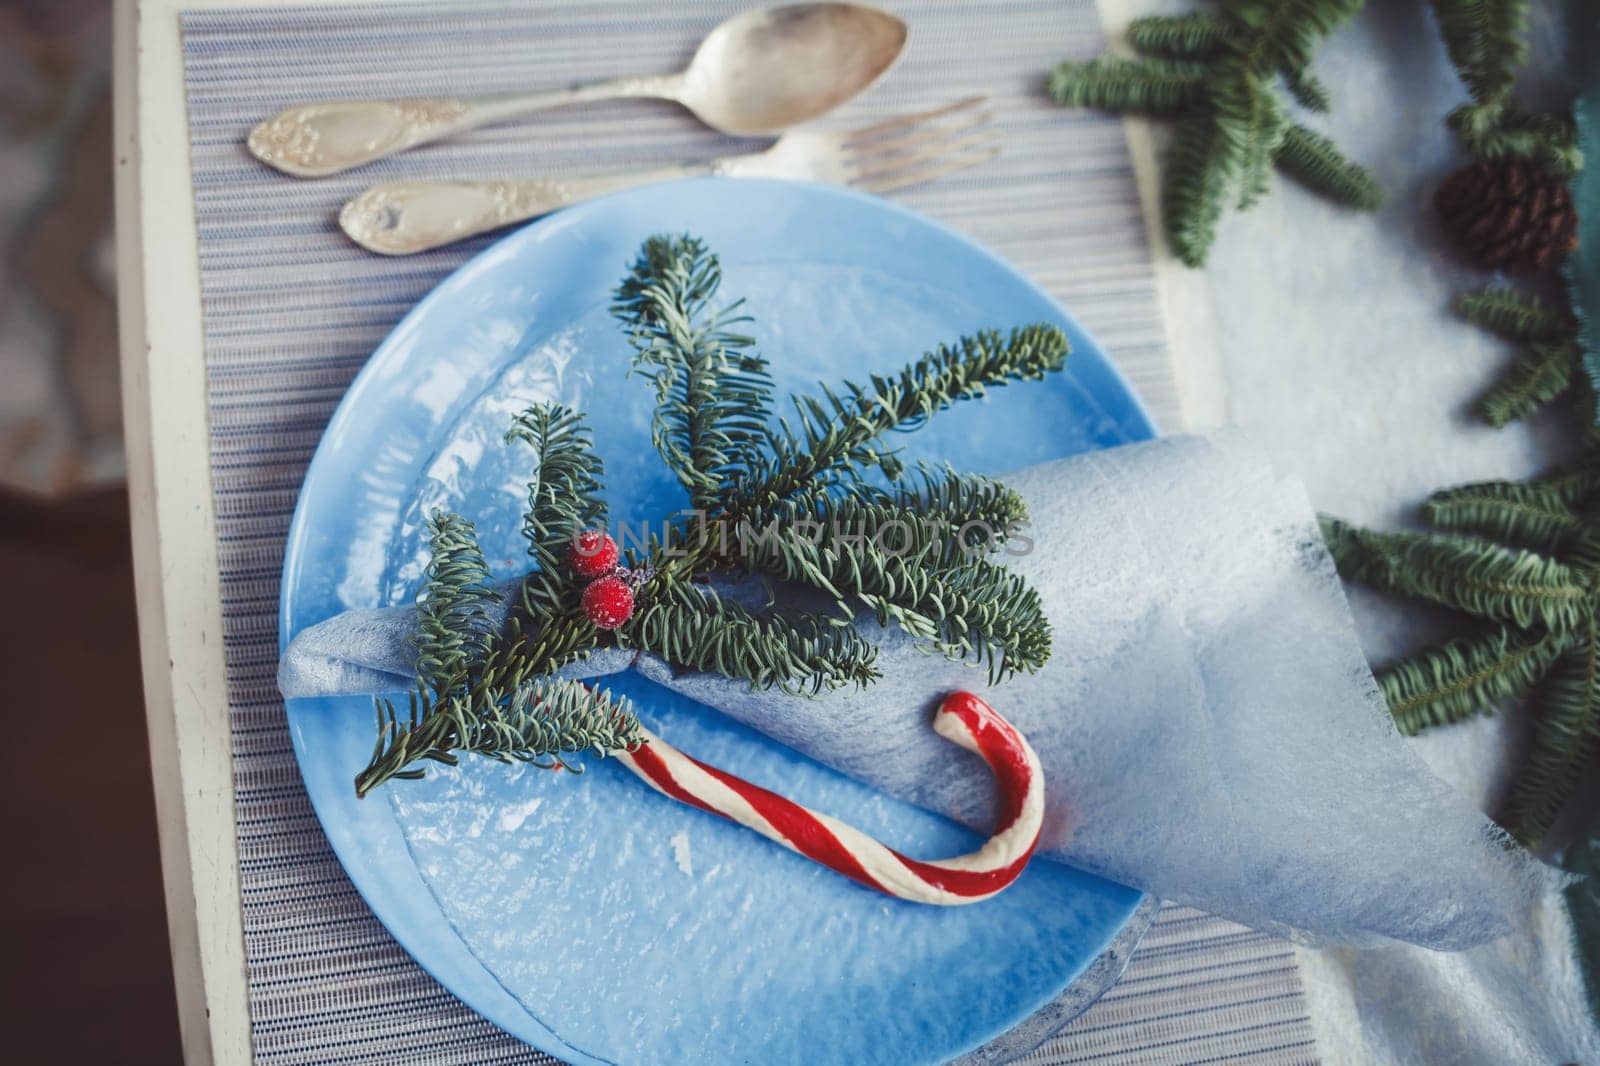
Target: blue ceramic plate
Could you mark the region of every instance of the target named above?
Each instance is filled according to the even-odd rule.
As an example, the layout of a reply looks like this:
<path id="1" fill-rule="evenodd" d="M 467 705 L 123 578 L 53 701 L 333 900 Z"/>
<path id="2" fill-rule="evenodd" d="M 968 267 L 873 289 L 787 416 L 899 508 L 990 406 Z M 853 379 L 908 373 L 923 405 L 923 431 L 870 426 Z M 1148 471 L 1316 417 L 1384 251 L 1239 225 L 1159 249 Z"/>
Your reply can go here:
<path id="1" fill-rule="evenodd" d="M 1101 953 L 1141 902 L 1140 893 L 1051 862 L 1037 862 L 1000 898 L 973 907 L 935 908 L 892 902 L 730 825 L 662 799 L 613 763 L 593 761 L 583 778 L 476 760 L 356 800 L 351 781 L 371 753 L 374 723 L 368 698 L 290 701 L 287 717 L 306 787 L 336 853 L 377 916 L 428 971 L 470 1006 L 520 1039 L 571 1062 L 939 1062 L 989 1041 L 1055 998 Z M 988 473 L 1151 436 L 1151 424 L 1125 383 L 1073 319 L 1015 271 L 964 238 L 900 207 L 845 191 L 798 184 L 710 179 L 649 187 L 570 209 L 508 236 L 468 263 L 420 302 L 375 353 L 333 417 L 306 478 L 286 551 L 280 639 L 346 608 L 409 602 L 425 561 L 422 517 L 438 506 L 475 518 L 492 565 L 507 575 L 521 571 L 524 455 L 500 442 L 510 416 L 534 400 L 557 400 L 588 411 L 607 470 L 612 521 L 659 519 L 684 501 L 649 444 L 650 385 L 627 375 L 630 353 L 607 311 L 610 293 L 645 237 L 664 230 L 702 235 L 724 263 L 724 296 L 744 297 L 782 393 L 899 366 L 936 344 L 979 328 L 1051 320 L 1066 328 L 1074 348 L 1068 372 L 954 409 L 903 441 L 908 454 Z M 615 685 L 636 700 L 648 725 L 687 751 L 861 826 L 913 855 L 950 855 L 972 847 L 971 833 L 849 781 L 694 704 L 627 676 Z"/>

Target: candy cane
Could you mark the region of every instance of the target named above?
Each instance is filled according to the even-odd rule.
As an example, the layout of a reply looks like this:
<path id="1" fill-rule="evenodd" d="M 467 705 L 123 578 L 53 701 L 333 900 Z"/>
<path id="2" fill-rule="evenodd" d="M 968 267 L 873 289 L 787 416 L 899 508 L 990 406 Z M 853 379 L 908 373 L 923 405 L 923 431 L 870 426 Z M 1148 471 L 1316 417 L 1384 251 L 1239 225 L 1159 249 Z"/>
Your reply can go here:
<path id="1" fill-rule="evenodd" d="M 620 761 L 658 792 L 749 828 L 868 887 L 908 900 L 939 905 L 967 904 L 992 897 L 1018 878 L 1038 844 L 1044 809 L 1044 780 L 1038 758 L 1022 734 L 977 696 L 956 691 L 944 699 L 932 723 L 938 734 L 983 757 L 995 775 L 1001 790 L 1001 811 L 995 831 L 978 851 L 951 859 L 923 862 L 906 857 L 847 824 L 687 756 L 646 730 L 644 745 L 619 754 Z"/>

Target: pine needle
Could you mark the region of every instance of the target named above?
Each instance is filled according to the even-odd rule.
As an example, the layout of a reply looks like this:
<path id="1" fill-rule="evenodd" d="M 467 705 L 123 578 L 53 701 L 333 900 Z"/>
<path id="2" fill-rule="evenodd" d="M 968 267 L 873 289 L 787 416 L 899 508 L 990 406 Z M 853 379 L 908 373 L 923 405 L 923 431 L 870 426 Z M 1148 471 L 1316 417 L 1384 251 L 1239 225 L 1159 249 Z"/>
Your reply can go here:
<path id="1" fill-rule="evenodd" d="M 1327 88 L 1323 82 L 1307 70 L 1284 72 L 1283 79 L 1285 87 L 1300 105 L 1310 111 L 1318 113 L 1326 113 L 1331 107 L 1331 97 Z"/>
<path id="2" fill-rule="evenodd" d="M 635 369 L 653 378 L 658 405 L 652 425 L 653 445 L 689 493 L 692 506 L 706 511 L 719 506 L 729 486 L 757 462 L 764 449 L 771 411 L 772 383 L 766 361 L 750 350 L 754 339 L 732 330 L 749 319 L 739 313 L 740 301 L 718 311 L 710 309 L 722 282 L 719 262 L 697 238 L 656 236 L 647 240 L 630 273 L 616 291 L 612 312 L 628 331 L 635 353 Z"/>
<path id="3" fill-rule="evenodd" d="M 1559 397 L 1569 389 L 1580 369 L 1581 352 L 1574 344 L 1536 342 L 1527 346 L 1517 359 L 1498 381 L 1475 402 L 1475 409 L 1484 420 L 1498 428 L 1525 418 Z"/>
<path id="4" fill-rule="evenodd" d="M 1531 753 L 1523 770 L 1518 774 L 1507 803 L 1506 820 L 1516 838 L 1530 845 L 1544 837 L 1596 751 L 1600 735 L 1600 633 L 1591 627 L 1583 640 L 1565 652 L 1553 667 L 1543 695 Z"/>
<path id="5" fill-rule="evenodd" d="M 768 438 L 769 454 L 751 463 L 750 471 L 738 484 L 740 500 L 728 509 L 740 517 L 766 517 L 797 493 L 811 493 L 840 481 L 854 484 L 863 469 L 886 465 L 881 440 L 889 432 L 915 429 L 954 403 L 977 398 L 1010 382 L 1037 379 L 1062 367 L 1071 347 L 1059 327 L 1043 323 L 1014 329 L 1007 335 L 989 329 L 940 347 L 891 375 L 872 375 L 862 384 L 846 382 L 836 391 L 825 387 L 821 396 L 794 396 L 794 422 L 782 420 Z"/>
<path id="6" fill-rule="evenodd" d="M 1508 97 L 1515 83 L 1516 71 L 1526 59 L 1527 48 L 1524 36 L 1527 14 L 1527 0 L 1430 0 L 1450 59 L 1475 101 L 1481 104 L 1499 104 Z"/>
<path id="7" fill-rule="evenodd" d="M 1218 136 L 1225 142 L 1224 157 L 1237 160 L 1235 180 L 1240 190 L 1236 205 L 1241 210 L 1248 209 L 1266 194 L 1275 159 L 1282 145 L 1288 124 L 1277 101 L 1276 95 L 1265 81 L 1248 75 L 1243 69 L 1228 74 L 1234 61 L 1226 60 L 1218 65 L 1219 74 L 1211 88 L 1210 99 Z"/>
<path id="8" fill-rule="evenodd" d="M 1458 722 L 1474 715 L 1490 713 L 1498 704 L 1526 695 L 1539 681 L 1563 645 L 1546 633 L 1532 633 L 1500 624 L 1480 637 L 1454 640 L 1414 654 L 1379 671 L 1377 677 L 1398 728 L 1410 736 L 1432 727 Z"/>
<path id="9" fill-rule="evenodd" d="M 506 435 L 506 441 L 526 443 L 534 452 L 534 467 L 527 489 L 527 506 L 522 531 L 541 574 L 552 575 L 560 573 L 562 555 L 580 530 L 605 524 L 606 509 L 600 497 L 604 478 L 603 465 L 593 450 L 590 430 L 581 414 L 558 404 L 534 404 L 516 417 Z"/>
<path id="10" fill-rule="evenodd" d="M 1519 342 L 1571 340 L 1576 334 L 1576 324 L 1569 314 L 1552 308 L 1536 295 L 1499 287 L 1493 287 L 1460 295 L 1457 299 L 1458 310 L 1469 321 L 1510 341 Z"/>
<path id="11" fill-rule="evenodd" d="M 1384 533 L 1355 529 L 1335 520 L 1324 519 L 1324 533 L 1342 576 L 1395 594 L 1423 599 L 1488 619 L 1526 627 L 1537 623 L 1559 631 L 1587 623 L 1591 612 L 1589 584 L 1581 573 L 1538 553 L 1506 547 L 1479 538 L 1446 533 Z"/>
<path id="12" fill-rule="evenodd" d="M 1344 157 L 1331 140 L 1300 125 L 1291 125 L 1285 131 L 1276 153 L 1275 162 L 1279 170 L 1314 192 L 1336 202 L 1365 210 L 1375 210 L 1385 201 L 1383 191 L 1366 169 Z"/>
<path id="13" fill-rule="evenodd" d="M 418 628 L 414 641 L 417 673 L 431 690 L 447 692 L 483 663 L 496 632 L 490 613 L 502 598 L 490 585 L 488 568 L 477 541 L 473 523 L 457 514 L 435 510 L 429 520 L 430 557 L 417 603 Z"/>
<path id="14" fill-rule="evenodd" d="M 1126 31 L 1127 42 L 1136 52 L 1147 56 L 1171 59 L 1199 59 L 1210 58 L 1229 42 L 1230 23 L 1222 14 L 1214 12 L 1195 12 L 1169 16 L 1149 16 L 1133 19 Z"/>
<path id="15" fill-rule="evenodd" d="M 1111 111 L 1150 114 L 1173 114 L 1198 97 L 1207 69 L 1199 64 L 1163 59 L 1134 60 L 1113 56 L 1106 56 L 1087 62 L 1065 62 L 1057 66 L 1050 75 L 1048 90 L 1055 102 L 1068 106 L 1087 107 Z"/>
<path id="16" fill-rule="evenodd" d="M 1168 153 L 1163 180 L 1162 206 L 1168 238 L 1175 254 L 1189 267 L 1202 266 L 1213 240 L 1224 208 L 1226 187 L 1233 176 L 1238 161 L 1229 161 L 1230 144 L 1224 142 L 1213 119 L 1207 113 L 1192 113 L 1179 118 Z"/>
<path id="17" fill-rule="evenodd" d="M 581 766 L 569 758 L 588 749 L 601 756 L 637 746 L 640 726 L 627 700 L 573 681 L 539 678 L 511 690 L 498 690 L 485 684 L 442 696 L 422 690 L 412 693 L 408 718 L 402 720 L 390 700 L 378 699 L 378 743 L 371 762 L 356 778 L 356 795 L 363 796 L 390 779 L 419 779 L 424 773 L 415 763 L 426 760 L 454 766 L 460 754 L 475 754 L 503 762 L 527 762 L 544 769 L 562 768 L 581 773 Z"/>
<path id="18" fill-rule="evenodd" d="M 750 681 L 752 689 L 775 688 L 797 694 L 814 694 L 849 685 L 864 687 L 879 676 L 874 665 L 876 650 L 856 629 L 813 616 L 774 614 L 760 618 L 719 596 L 708 587 L 681 582 L 645 588 L 646 604 L 619 635 L 619 645 L 653 652 L 677 666 Z"/>
<path id="19" fill-rule="evenodd" d="M 1573 512 L 1557 490 L 1542 485 L 1507 481 L 1486 481 L 1435 493 L 1424 505 L 1425 514 L 1432 524 L 1442 529 L 1477 534 L 1524 547 L 1547 550 L 1557 548 L 1582 532 L 1586 526 L 1581 517 Z"/>

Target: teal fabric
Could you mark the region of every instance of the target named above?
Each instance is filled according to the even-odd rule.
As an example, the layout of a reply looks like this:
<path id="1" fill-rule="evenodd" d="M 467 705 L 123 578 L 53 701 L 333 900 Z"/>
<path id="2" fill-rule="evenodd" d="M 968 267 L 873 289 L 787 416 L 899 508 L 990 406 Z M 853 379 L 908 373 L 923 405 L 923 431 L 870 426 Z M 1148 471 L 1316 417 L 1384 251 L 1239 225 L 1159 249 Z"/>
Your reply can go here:
<path id="1" fill-rule="evenodd" d="M 1579 318 L 1585 369 L 1600 390 L 1600 347 L 1596 343 L 1596 314 L 1600 312 L 1600 9 L 1590 0 L 1573 0 L 1571 8 L 1575 69 L 1580 90 L 1574 105 L 1581 151 L 1587 164 L 1573 180 L 1573 192 L 1579 212 L 1579 246 L 1566 265 L 1571 305 Z M 1569 847 L 1563 866 L 1581 877 L 1565 890 L 1573 925 L 1576 956 L 1583 971 L 1592 1008 L 1600 1017 L 1600 820 L 1596 821 L 1585 835 Z"/>
<path id="2" fill-rule="evenodd" d="M 1571 304 L 1580 321 L 1580 340 L 1584 354 L 1584 366 L 1596 388 L 1600 390 L 1600 346 L 1597 342 L 1596 314 L 1600 314 L 1600 7 L 1591 0 L 1573 0 L 1571 9 L 1574 67 L 1580 90 L 1574 105 L 1581 151 L 1588 163 L 1573 180 L 1573 192 L 1579 212 L 1579 247 L 1569 259 L 1566 268 Z"/>

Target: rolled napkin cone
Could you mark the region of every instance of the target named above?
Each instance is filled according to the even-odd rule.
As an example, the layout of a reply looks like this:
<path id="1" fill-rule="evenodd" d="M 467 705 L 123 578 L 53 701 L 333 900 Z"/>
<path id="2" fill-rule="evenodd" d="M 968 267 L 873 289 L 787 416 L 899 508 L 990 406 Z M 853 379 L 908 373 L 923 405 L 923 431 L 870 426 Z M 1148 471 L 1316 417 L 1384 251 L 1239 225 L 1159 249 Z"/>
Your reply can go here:
<path id="1" fill-rule="evenodd" d="M 1039 854 L 1252 926 L 1311 942 L 1365 944 L 1396 940 L 1451 951 L 1505 934 L 1533 897 L 1557 883 L 1555 876 L 1430 771 L 1394 727 L 1359 645 L 1347 603 L 1302 487 L 1237 438 L 1177 437 L 1082 455 L 1003 476 L 1028 502 L 1031 522 L 1001 555 L 1039 590 L 1053 629 L 1053 652 L 1045 667 L 988 689 L 981 669 L 928 654 L 902 631 L 863 617 L 855 622 L 879 647 L 880 679 L 869 687 L 801 698 L 712 674 L 677 670 L 654 656 L 609 649 L 563 671 L 567 676 L 597 676 L 629 667 L 890 795 L 985 830 L 992 820 L 993 789 L 982 761 L 939 740 L 927 726 L 939 698 L 954 688 L 978 690 L 1030 739 L 1043 764 L 1049 794 Z M 412 608 L 352 611 L 303 631 L 286 651 L 278 679 L 287 697 L 409 688 Z"/>

